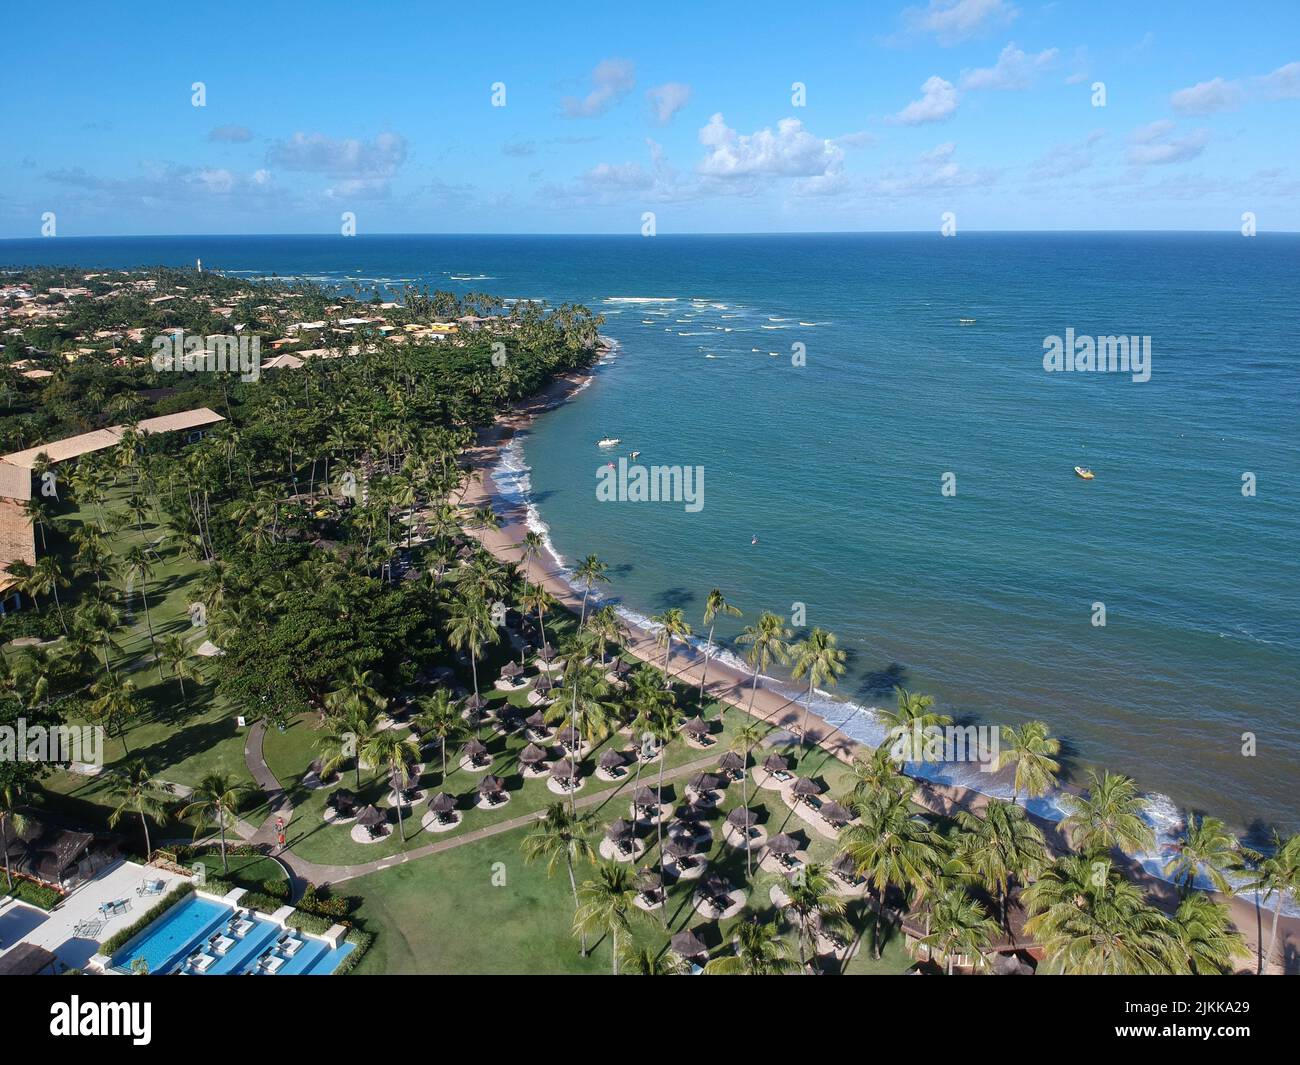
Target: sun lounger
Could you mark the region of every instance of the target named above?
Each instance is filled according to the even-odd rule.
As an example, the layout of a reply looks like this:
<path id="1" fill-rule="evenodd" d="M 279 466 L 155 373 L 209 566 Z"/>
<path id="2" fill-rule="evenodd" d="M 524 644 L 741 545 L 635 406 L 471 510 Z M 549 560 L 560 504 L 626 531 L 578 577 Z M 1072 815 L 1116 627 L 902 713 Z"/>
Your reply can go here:
<path id="1" fill-rule="evenodd" d="M 235 945 L 235 941 L 228 936 L 220 935 L 216 939 L 211 948 L 219 955 L 224 955 Z"/>
<path id="2" fill-rule="evenodd" d="M 293 938 L 281 942 L 280 946 L 280 950 L 283 955 L 288 958 L 292 958 L 301 949 L 304 944 L 304 940 L 297 938 Z"/>
<path id="3" fill-rule="evenodd" d="M 273 953 L 269 953 L 261 958 L 258 963 L 258 967 L 270 974 L 275 974 L 284 966 L 286 959 Z"/>
<path id="4" fill-rule="evenodd" d="M 190 965 L 198 972 L 204 972 L 214 964 L 217 960 L 215 956 L 201 951 L 197 956 L 192 956 L 190 960 Z"/>
<path id="5" fill-rule="evenodd" d="M 230 931 L 233 936 L 241 939 L 255 928 L 255 923 L 249 919 L 240 917 L 233 922 Z"/>

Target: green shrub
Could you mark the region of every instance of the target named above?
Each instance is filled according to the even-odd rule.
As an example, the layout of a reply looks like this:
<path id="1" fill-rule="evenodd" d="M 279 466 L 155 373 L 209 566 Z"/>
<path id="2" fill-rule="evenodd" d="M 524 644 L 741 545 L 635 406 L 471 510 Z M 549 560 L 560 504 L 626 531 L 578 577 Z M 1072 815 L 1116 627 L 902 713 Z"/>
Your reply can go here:
<path id="1" fill-rule="evenodd" d="M 135 921 L 117 932 L 102 943 L 99 949 L 100 954 L 110 957 L 142 930 L 195 891 L 195 885 L 188 881 L 172 891 Z"/>
<path id="2" fill-rule="evenodd" d="M 282 878 L 264 880 L 261 884 L 262 893 L 271 897 L 287 901 L 290 895 L 290 885 L 288 881 Z"/>
<path id="3" fill-rule="evenodd" d="M 300 910 L 295 910 L 286 920 L 286 925 L 310 934 L 322 935 L 337 923 L 328 919 L 317 915 L 305 913 Z"/>
<path id="4" fill-rule="evenodd" d="M 240 905 L 245 906 L 263 913 L 272 914 L 286 904 L 281 900 L 259 892 L 246 892 L 240 899 Z"/>
<path id="5" fill-rule="evenodd" d="M 345 938 L 345 942 L 353 944 L 355 949 L 346 955 L 331 975 L 348 975 L 361 960 L 372 944 L 374 938 L 373 934 L 353 928 Z"/>
<path id="6" fill-rule="evenodd" d="M 346 917 L 352 908 L 352 899 L 343 896 L 335 897 L 329 895 L 326 889 L 318 889 L 310 883 L 296 906 L 299 910 L 332 919 L 336 922 Z"/>
<path id="7" fill-rule="evenodd" d="M 62 895 L 55 889 L 28 879 L 15 876 L 12 890 L 7 892 L 15 898 L 45 910 L 50 910 L 62 900 Z"/>

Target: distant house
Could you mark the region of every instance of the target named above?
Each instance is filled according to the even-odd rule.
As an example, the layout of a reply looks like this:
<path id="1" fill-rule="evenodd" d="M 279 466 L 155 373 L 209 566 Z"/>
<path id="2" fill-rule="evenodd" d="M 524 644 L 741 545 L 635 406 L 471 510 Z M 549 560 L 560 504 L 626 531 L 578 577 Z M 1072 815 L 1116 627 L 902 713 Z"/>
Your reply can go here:
<path id="1" fill-rule="evenodd" d="M 11 828 L 8 834 L 8 857 L 11 868 L 16 872 L 54 887 L 66 889 L 92 876 L 112 860 L 111 848 L 95 847 L 95 835 L 88 832 L 61 827 L 26 810 L 23 815 L 24 827 L 19 832 Z"/>

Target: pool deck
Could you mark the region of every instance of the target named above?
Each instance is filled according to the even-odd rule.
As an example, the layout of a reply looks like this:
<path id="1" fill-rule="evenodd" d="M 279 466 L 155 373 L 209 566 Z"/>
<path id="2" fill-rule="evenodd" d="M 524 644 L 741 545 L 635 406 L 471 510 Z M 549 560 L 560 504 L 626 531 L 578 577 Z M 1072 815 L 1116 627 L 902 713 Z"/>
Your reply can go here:
<path id="1" fill-rule="evenodd" d="M 7 936 L 0 945 L 0 956 L 19 943 L 30 943 L 43 947 L 55 954 L 65 967 L 83 969 L 98 951 L 100 943 L 134 921 L 188 878 L 171 872 L 126 861 L 120 861 L 102 871 L 98 876 L 74 889 L 54 910 L 47 912 L 14 900 L 0 902 L 0 930 L 8 926 L 20 930 L 20 937 L 10 942 Z M 119 916 L 105 917 L 98 912 L 101 905 L 123 899 L 128 900 L 129 909 Z M 136 892 L 146 879 L 163 881 L 163 892 L 140 897 Z M 74 930 L 85 921 L 103 922 L 97 933 L 76 935 Z"/>

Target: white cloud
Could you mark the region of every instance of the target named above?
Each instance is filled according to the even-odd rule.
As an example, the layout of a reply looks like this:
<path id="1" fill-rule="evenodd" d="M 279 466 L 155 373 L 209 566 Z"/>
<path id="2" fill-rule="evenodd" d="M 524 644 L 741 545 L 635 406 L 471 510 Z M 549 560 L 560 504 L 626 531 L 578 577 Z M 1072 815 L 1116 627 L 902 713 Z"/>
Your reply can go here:
<path id="1" fill-rule="evenodd" d="M 1209 139 L 1208 131 L 1201 129 L 1179 138 L 1170 137 L 1175 128 L 1175 123 L 1167 119 L 1154 122 L 1133 131 L 1129 136 L 1130 146 L 1127 153 L 1127 161 L 1136 166 L 1163 165 L 1186 161 L 1200 155 Z"/>
<path id="2" fill-rule="evenodd" d="M 252 140 L 252 133 L 248 128 L 234 125 L 225 125 L 214 128 L 210 131 L 208 139 L 215 142 L 243 143 Z"/>
<path id="3" fill-rule="evenodd" d="M 631 92 L 635 85 L 635 65 L 631 60 L 613 58 L 600 61 L 591 74 L 592 89 L 584 98 L 566 97 L 562 100 L 563 113 L 569 118 L 596 117 L 603 114 L 612 106 Z"/>
<path id="4" fill-rule="evenodd" d="M 926 8 L 906 8 L 901 15 L 905 24 L 912 33 L 933 34 L 940 45 L 947 46 L 959 43 L 992 27 L 1009 23 L 1018 15 L 1017 9 L 1002 0 L 931 0 Z"/>
<path id="5" fill-rule="evenodd" d="M 1259 79 L 1266 95 L 1271 99 L 1295 99 L 1300 98 L 1300 62 L 1292 62 L 1277 69 Z"/>
<path id="6" fill-rule="evenodd" d="M 670 82 L 647 90 L 646 94 L 655 122 L 660 125 L 665 125 L 691 100 L 692 88 L 688 83 Z"/>
<path id="7" fill-rule="evenodd" d="M 727 126 L 721 113 L 715 113 L 699 132 L 699 142 L 710 150 L 698 166 L 699 172 L 707 177 L 727 179 L 774 175 L 806 178 L 820 176 L 842 164 L 844 152 L 833 140 L 818 138 L 804 129 L 800 119 L 788 118 L 778 121 L 775 131 L 766 127 L 751 134 L 741 134 Z"/>
<path id="8" fill-rule="evenodd" d="M 912 165 L 901 170 L 887 172 L 870 186 L 870 191 L 879 196 L 891 199 L 903 198 L 940 191 L 953 191 L 995 183 L 998 177 L 998 172 L 986 168 L 966 169 L 955 160 L 956 146 L 951 142 L 946 142 L 920 154 Z"/>
<path id="9" fill-rule="evenodd" d="M 936 75 L 929 78 L 921 85 L 922 97 L 911 102 L 893 117 L 893 121 L 907 125 L 915 125 L 945 120 L 957 109 L 959 97 L 956 90 L 951 83 Z"/>
<path id="10" fill-rule="evenodd" d="M 1177 111 L 1189 114 L 1208 114 L 1217 112 L 1234 110 L 1243 102 L 1245 94 L 1240 85 L 1235 82 L 1226 81 L 1221 77 L 1215 78 L 1177 91 L 1171 95 L 1171 105 Z"/>
<path id="11" fill-rule="evenodd" d="M 1052 181 L 1070 177 L 1092 166 L 1095 146 L 1106 137 L 1106 131 L 1098 129 L 1091 132 L 1082 140 L 1055 145 L 1029 167 L 1029 176 L 1034 182 Z"/>
<path id="12" fill-rule="evenodd" d="M 382 133 L 369 143 L 358 139 L 337 139 L 318 133 L 295 132 L 289 140 L 278 142 L 268 151 L 268 164 L 289 170 L 320 173 L 353 178 L 390 176 L 406 161 L 407 141 L 400 134 Z"/>
<path id="13" fill-rule="evenodd" d="M 1058 55 L 1058 50 L 1054 48 L 1044 50 L 1036 55 L 1028 55 L 1013 43 L 1009 43 L 1002 49 L 995 66 L 964 71 L 961 83 L 963 89 L 1018 90 L 1029 88 L 1036 73 L 1050 66 Z"/>

